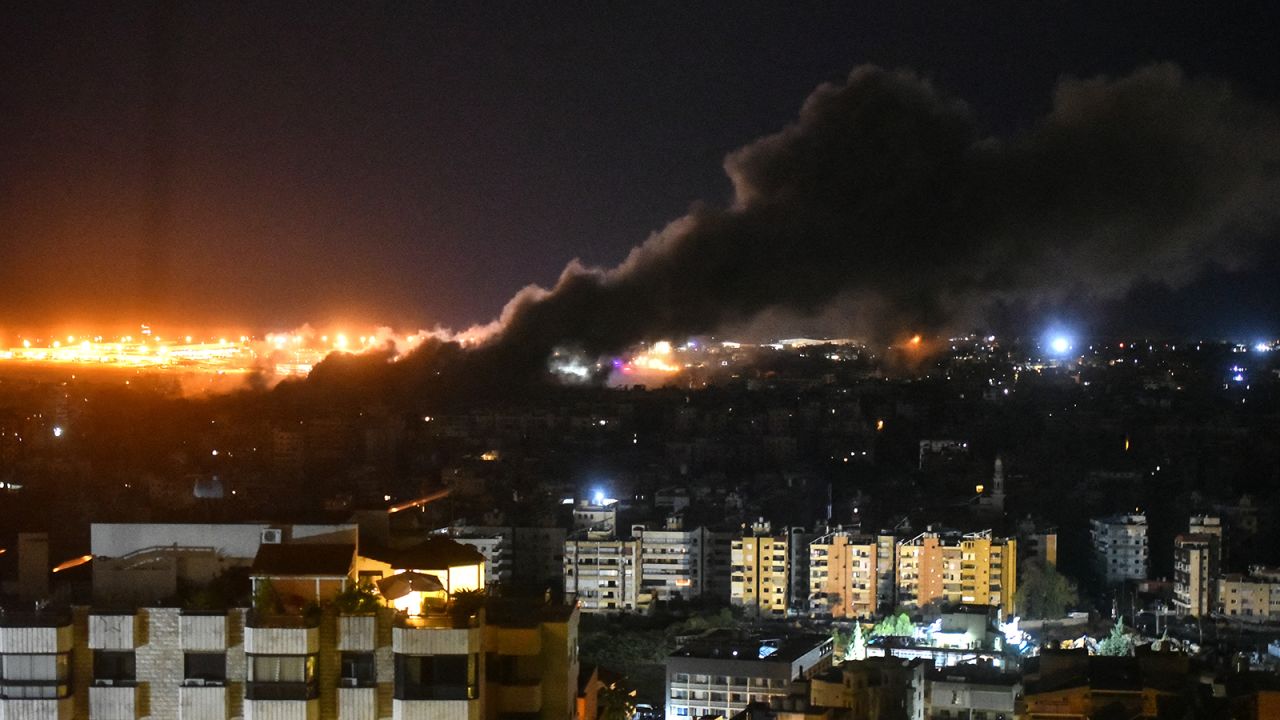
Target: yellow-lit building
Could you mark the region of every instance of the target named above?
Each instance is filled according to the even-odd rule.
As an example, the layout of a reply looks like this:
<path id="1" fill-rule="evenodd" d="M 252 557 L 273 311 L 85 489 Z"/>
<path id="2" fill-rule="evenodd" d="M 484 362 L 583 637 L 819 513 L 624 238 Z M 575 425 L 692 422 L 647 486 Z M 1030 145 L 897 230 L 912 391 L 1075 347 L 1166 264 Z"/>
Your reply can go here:
<path id="1" fill-rule="evenodd" d="M 733 540 L 731 547 L 730 599 L 733 604 L 744 607 L 748 613 L 762 616 L 785 617 L 788 610 L 790 568 L 789 535 L 785 533 L 775 536 L 770 533 L 768 524 L 759 524 L 753 528 L 752 534 Z"/>
<path id="2" fill-rule="evenodd" d="M 838 618 L 871 617 L 878 609 L 877 589 L 879 574 L 877 538 L 856 535 L 842 530 L 818 537 L 809 545 L 810 563 L 809 569 L 810 613 L 815 616 Z"/>
<path id="3" fill-rule="evenodd" d="M 1234 618 L 1263 621 L 1280 619 L 1280 569 L 1257 566 L 1251 566 L 1248 574 L 1231 573 L 1222 575 L 1217 582 L 1217 601 L 1220 613 Z"/>
<path id="4" fill-rule="evenodd" d="M 990 531 L 962 535 L 927 532 L 899 543 L 897 550 L 897 603 L 909 607 L 921 607 L 931 603 L 992 605 L 1000 608 L 1007 614 L 1013 613 L 1013 602 L 1017 587 L 1017 541 L 1012 538 L 993 538 Z"/>

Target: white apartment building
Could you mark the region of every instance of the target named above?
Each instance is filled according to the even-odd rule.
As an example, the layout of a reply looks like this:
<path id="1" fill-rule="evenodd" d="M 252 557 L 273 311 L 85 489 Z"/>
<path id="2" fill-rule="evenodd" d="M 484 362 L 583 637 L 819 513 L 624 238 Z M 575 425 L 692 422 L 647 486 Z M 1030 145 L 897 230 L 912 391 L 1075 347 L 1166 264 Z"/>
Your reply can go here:
<path id="1" fill-rule="evenodd" d="M 582 613 L 607 613 L 636 610 L 638 601 L 637 570 L 639 563 L 639 542 L 631 540 L 581 538 L 566 540 L 564 548 L 564 580 L 566 593 L 576 593 Z"/>
<path id="2" fill-rule="evenodd" d="M 1144 514 L 1136 513 L 1091 519 L 1091 535 L 1095 565 L 1101 578 L 1109 585 L 1119 584 L 1127 580 L 1141 580 L 1147 578 L 1149 566 L 1149 551 L 1147 535 L 1147 521 Z"/>

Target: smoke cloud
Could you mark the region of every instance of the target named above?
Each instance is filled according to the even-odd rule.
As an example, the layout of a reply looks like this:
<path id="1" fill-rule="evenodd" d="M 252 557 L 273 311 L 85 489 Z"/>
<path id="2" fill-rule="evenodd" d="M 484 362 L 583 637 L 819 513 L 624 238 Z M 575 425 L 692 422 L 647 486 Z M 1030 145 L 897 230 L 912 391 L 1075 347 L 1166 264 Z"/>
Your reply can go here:
<path id="1" fill-rule="evenodd" d="M 557 350 L 588 358 L 611 354 L 645 340 L 676 339 L 783 318 L 848 316 L 847 331 L 871 338 L 901 338 L 906 332 L 977 328 L 1013 331 L 1000 322 L 1032 322 L 1035 314 L 1061 306 L 1103 308 L 1123 302 L 1135 289 L 1205 282 L 1203 269 L 1250 270 L 1258 257 L 1276 257 L 1273 237 L 1280 209 L 1280 117 L 1213 80 L 1188 78 L 1175 66 L 1157 64 L 1121 78 L 1065 79 L 1055 88 L 1051 110 L 1037 124 L 1009 138 L 983 135 L 968 106 L 910 72 L 859 66 L 843 83 L 822 85 L 811 94 L 793 123 L 730 154 L 723 163 L 734 194 L 726 208 L 699 204 L 639 245 L 615 268 L 593 268 L 571 261 L 551 289 L 529 286 L 509 301 L 497 321 L 456 334 L 431 330 L 407 357 L 392 350 L 331 358 L 317 366 L 306 386 L 331 399 L 341 391 L 356 397 L 463 397 L 530 389 Z"/>
<path id="2" fill-rule="evenodd" d="M 822 85 L 811 94 L 793 123 L 730 154 L 723 164 L 734 191 L 729 207 L 696 206 L 640 245 L 617 267 L 602 270 L 571 261 L 553 288 L 528 287 L 512 299 L 494 324 L 468 331 L 482 351 L 539 364 L 558 346 L 605 354 L 644 339 L 702 334 L 776 310 L 815 314 L 839 297 L 877 308 L 870 335 L 980 323 L 995 304 L 1053 303 L 1072 296 L 1115 299 L 1139 282 L 1184 283 L 1209 262 L 1231 269 L 1246 266 L 1275 227 L 1280 185 L 1280 124 L 1275 113 L 1240 97 L 1218 81 L 1188 78 L 1175 66 L 1158 64 L 1120 78 L 1064 79 L 1054 91 L 1052 110 L 1033 127 L 1007 138 L 982 136 L 966 103 L 946 95 L 915 74 L 866 66 L 855 69 L 843 83 Z"/>

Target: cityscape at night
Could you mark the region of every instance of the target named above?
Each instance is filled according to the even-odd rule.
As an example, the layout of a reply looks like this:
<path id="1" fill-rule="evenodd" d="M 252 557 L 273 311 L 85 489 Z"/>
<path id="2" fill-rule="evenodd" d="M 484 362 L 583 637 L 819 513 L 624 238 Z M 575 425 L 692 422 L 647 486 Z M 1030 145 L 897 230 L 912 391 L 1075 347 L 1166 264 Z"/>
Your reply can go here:
<path id="1" fill-rule="evenodd" d="M 0 704 L 0 720 L 1280 720 L 1280 52 L 1280 9 L 1265 3 L 637 3 L 633 4 L 141 1 L 14 4 L 0 9 Z"/>

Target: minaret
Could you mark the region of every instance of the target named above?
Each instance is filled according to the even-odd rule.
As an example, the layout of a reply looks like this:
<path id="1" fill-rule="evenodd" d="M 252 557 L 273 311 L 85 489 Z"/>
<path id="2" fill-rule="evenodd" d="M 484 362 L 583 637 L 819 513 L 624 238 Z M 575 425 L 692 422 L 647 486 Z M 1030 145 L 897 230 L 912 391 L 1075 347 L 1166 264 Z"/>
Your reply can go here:
<path id="1" fill-rule="evenodd" d="M 990 503 L 997 511 L 1003 511 L 1004 507 L 1004 475 L 1003 462 L 1001 456 L 997 455 L 995 460 L 990 499 Z"/>

